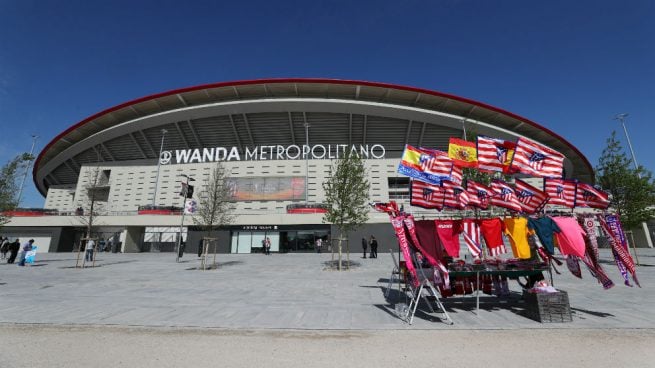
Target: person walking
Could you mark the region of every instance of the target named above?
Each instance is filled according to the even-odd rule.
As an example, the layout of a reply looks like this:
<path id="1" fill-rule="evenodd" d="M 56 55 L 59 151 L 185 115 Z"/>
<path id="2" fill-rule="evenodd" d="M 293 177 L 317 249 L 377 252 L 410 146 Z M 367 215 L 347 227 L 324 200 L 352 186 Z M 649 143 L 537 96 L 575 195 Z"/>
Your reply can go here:
<path id="1" fill-rule="evenodd" d="M 32 250 L 32 244 L 34 243 L 34 239 L 30 239 L 29 241 L 25 243 L 22 247 L 22 253 L 21 253 L 18 265 L 22 267 L 25 266 L 25 260 L 28 252 Z"/>
<path id="2" fill-rule="evenodd" d="M 322 251 L 322 240 L 320 237 L 316 239 L 316 247 L 317 253 L 321 253 Z"/>
<path id="3" fill-rule="evenodd" d="M 0 251 L 1 257 L 0 259 L 4 259 L 8 258 L 6 256 L 9 250 L 9 243 L 10 245 L 9 239 L 5 237 L 6 238 L 0 238 Z"/>
<path id="4" fill-rule="evenodd" d="M 95 242 L 93 239 L 89 239 L 86 244 L 85 251 L 86 249 L 86 258 L 85 258 L 87 262 L 91 262 L 93 259 L 94 254 L 93 256 L 95 246 Z"/>
<path id="5" fill-rule="evenodd" d="M 378 243 L 376 239 L 372 234 L 370 237 L 370 245 L 371 247 L 370 258 L 377 258 L 377 255 Z"/>
<path id="6" fill-rule="evenodd" d="M 7 261 L 8 264 L 12 264 L 14 263 L 20 248 L 20 242 L 18 238 L 14 241 L 15 242 L 9 244 L 8 249 L 10 253 L 10 257 Z"/>
<path id="7" fill-rule="evenodd" d="M 362 238 L 363 257 L 365 259 L 367 258 L 366 255 L 368 243 L 366 239 L 364 238 Z"/>
<path id="8" fill-rule="evenodd" d="M 266 237 L 265 240 L 264 245 L 265 249 L 265 253 L 266 255 L 270 255 L 270 252 L 271 242 L 269 237 Z"/>

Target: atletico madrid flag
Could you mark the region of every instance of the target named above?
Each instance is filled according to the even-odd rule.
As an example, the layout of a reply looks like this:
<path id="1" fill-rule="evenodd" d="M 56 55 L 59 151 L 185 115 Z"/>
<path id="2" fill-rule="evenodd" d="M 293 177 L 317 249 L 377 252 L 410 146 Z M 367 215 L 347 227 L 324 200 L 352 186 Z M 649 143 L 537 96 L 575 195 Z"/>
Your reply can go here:
<path id="1" fill-rule="evenodd" d="M 465 209 L 469 202 L 469 197 L 467 192 L 462 186 L 457 184 L 452 181 L 448 180 L 443 180 L 441 184 L 442 188 L 444 192 L 444 199 L 443 203 L 445 207 L 457 209 Z"/>
<path id="2" fill-rule="evenodd" d="M 457 166 L 458 165 L 453 165 L 453 166 L 449 180 L 459 185 L 462 185 L 463 177 L 463 173 L 462 168 Z"/>
<path id="3" fill-rule="evenodd" d="M 516 145 L 515 143 L 500 139 L 483 136 L 477 136 L 477 143 L 478 168 L 483 171 L 495 171 L 507 173 L 510 173 L 510 166 Z"/>
<path id="4" fill-rule="evenodd" d="M 434 150 L 427 150 L 413 147 L 406 144 L 401 161 L 398 167 L 398 173 L 402 174 L 421 181 L 432 184 L 439 184 L 442 179 L 450 176 L 453 164 L 452 160 L 448 158 L 445 152 Z"/>
<path id="5" fill-rule="evenodd" d="M 476 168 L 478 164 L 477 159 L 476 143 L 456 138 L 450 138 L 449 142 L 448 155 L 454 162 L 455 166 L 463 167 Z"/>
<path id="6" fill-rule="evenodd" d="M 471 180 L 467 180 L 467 191 L 469 198 L 469 205 L 475 207 L 482 209 L 487 209 L 489 205 L 490 198 L 492 195 L 491 189 L 484 185 Z"/>
<path id="7" fill-rule="evenodd" d="M 501 180 L 492 180 L 491 189 L 493 193 L 490 203 L 495 206 L 506 208 L 517 212 L 521 212 L 522 210 L 521 204 L 518 199 L 513 188 L 507 183 Z"/>
<path id="8" fill-rule="evenodd" d="M 576 180 L 556 179 L 548 179 L 544 179 L 544 190 L 549 197 L 548 205 L 556 205 L 565 206 L 571 208 L 575 207 L 576 191 Z"/>
<path id="9" fill-rule="evenodd" d="M 412 180 L 411 185 L 411 192 L 410 203 L 411 205 L 429 209 L 436 209 L 440 211 L 444 208 L 444 192 L 441 186 L 437 185 L 433 185 L 416 180 Z"/>
<path id="10" fill-rule="evenodd" d="M 515 192 L 520 203 L 523 211 L 528 214 L 532 214 L 536 212 L 544 206 L 548 201 L 548 195 L 544 192 L 530 185 L 519 179 L 515 179 Z"/>
<path id="11" fill-rule="evenodd" d="M 601 190 L 597 189 L 592 186 L 588 184 L 577 182 L 575 206 L 578 207 L 588 207 L 600 209 L 606 209 L 609 205 L 609 198 L 607 193 Z"/>
<path id="12" fill-rule="evenodd" d="M 564 156 L 560 153 L 541 144 L 523 137 L 519 137 L 516 147 L 516 150 L 510 167 L 513 172 L 520 172 L 528 175 L 541 177 L 562 178 Z"/>

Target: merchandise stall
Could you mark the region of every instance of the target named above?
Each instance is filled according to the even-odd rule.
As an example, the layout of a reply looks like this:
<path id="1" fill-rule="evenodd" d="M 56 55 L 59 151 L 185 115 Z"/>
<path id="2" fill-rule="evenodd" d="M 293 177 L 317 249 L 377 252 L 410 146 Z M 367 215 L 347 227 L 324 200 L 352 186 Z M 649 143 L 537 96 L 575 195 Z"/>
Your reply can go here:
<path id="1" fill-rule="evenodd" d="M 508 280 L 517 280 L 521 286 L 529 315 L 542 322 L 571 321 L 567 292 L 553 288 L 553 273 L 563 272 L 564 265 L 575 277 L 582 278 L 581 262 L 604 290 L 615 286 L 599 262 L 597 237 L 599 233 L 607 238 L 616 264 L 627 286 L 639 285 L 635 268 L 618 215 L 608 212 L 609 201 L 607 193 L 589 184 L 563 178 L 563 155 L 532 141 L 520 137 L 516 143 L 480 136 L 475 143 L 452 138 L 448 153 L 435 150 L 406 146 L 397 172 L 410 177 L 411 206 L 436 210 L 434 219 L 415 220 L 410 211 L 399 209 L 396 203 L 375 203 L 375 210 L 387 213 L 398 240 L 401 263 L 395 265 L 405 285 L 400 291 L 409 293 L 409 308 L 403 308 L 401 317 L 411 324 L 418 304 L 423 299 L 434 312 L 433 302 L 447 323 L 452 321 L 443 305 L 444 298 L 461 295 L 475 295 L 478 314 L 481 294 L 503 297 L 509 295 Z M 543 191 L 521 179 L 528 177 L 543 178 Z M 488 180 L 488 184 L 470 179 L 471 176 Z M 460 239 L 464 242 L 466 252 L 460 252 Z M 472 170 L 486 175 L 471 175 Z"/>

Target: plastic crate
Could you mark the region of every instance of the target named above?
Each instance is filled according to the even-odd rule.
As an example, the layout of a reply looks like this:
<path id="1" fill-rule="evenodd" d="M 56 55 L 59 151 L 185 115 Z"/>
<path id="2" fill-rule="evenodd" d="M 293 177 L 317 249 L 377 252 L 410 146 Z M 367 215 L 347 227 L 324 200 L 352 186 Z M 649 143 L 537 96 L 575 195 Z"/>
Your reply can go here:
<path id="1" fill-rule="evenodd" d="M 528 317 L 539 322 L 571 322 L 572 320 L 570 306 L 567 292 L 560 290 L 556 293 L 530 293 L 526 291 L 523 292 L 523 297 L 526 304 L 526 313 Z"/>

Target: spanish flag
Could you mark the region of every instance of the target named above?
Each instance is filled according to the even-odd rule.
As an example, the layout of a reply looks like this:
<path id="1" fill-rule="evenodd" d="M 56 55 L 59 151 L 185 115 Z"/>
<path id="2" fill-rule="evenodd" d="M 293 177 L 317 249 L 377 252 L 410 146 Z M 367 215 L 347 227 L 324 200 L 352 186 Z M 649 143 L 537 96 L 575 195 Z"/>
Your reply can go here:
<path id="1" fill-rule="evenodd" d="M 448 155 L 454 162 L 455 166 L 463 167 L 476 168 L 478 165 L 477 150 L 475 142 L 471 142 L 464 140 L 456 138 L 450 138 L 449 142 Z"/>

